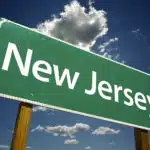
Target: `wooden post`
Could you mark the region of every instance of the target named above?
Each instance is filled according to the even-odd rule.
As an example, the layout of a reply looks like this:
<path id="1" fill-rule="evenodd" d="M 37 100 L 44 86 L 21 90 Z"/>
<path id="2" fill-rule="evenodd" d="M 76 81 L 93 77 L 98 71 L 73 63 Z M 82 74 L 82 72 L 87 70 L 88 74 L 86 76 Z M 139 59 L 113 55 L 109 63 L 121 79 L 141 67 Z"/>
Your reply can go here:
<path id="1" fill-rule="evenodd" d="M 135 128 L 134 127 L 134 132 L 135 142 L 135 146 L 136 150 L 150 150 L 148 138 L 148 131 L 146 130 Z"/>
<path id="2" fill-rule="evenodd" d="M 25 150 L 26 148 L 26 143 L 27 137 L 29 126 L 29 124 L 31 116 L 32 109 L 33 105 L 31 104 L 26 103 L 22 102 L 21 102 L 19 106 L 18 112 L 16 120 L 15 127 L 13 135 L 13 137 L 11 145 L 11 150 Z"/>

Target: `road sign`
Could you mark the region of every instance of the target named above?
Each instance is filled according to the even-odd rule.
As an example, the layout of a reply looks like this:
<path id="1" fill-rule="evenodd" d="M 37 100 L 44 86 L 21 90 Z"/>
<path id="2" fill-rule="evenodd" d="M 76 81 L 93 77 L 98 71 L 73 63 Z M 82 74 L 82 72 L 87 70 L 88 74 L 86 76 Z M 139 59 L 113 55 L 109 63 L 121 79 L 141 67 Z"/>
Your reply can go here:
<path id="1" fill-rule="evenodd" d="M 150 75 L 142 72 L 130 67 L 123 65 L 90 52 L 87 52 L 69 44 L 61 41 L 52 37 L 49 37 L 33 30 L 4 19 L 0 19 L 0 79 L 1 77 L 0 86 L 0 96 L 12 99 L 57 109 L 71 112 L 87 116 L 124 124 L 149 130 L 150 128 Z"/>

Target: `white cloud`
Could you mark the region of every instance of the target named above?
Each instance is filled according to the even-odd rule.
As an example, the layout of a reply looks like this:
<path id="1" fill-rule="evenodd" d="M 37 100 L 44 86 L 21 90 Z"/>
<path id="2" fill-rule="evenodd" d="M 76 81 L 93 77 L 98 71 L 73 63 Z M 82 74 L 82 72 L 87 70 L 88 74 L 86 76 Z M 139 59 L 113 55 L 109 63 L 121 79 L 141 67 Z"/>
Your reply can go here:
<path id="1" fill-rule="evenodd" d="M 119 40 L 117 37 L 109 39 L 107 42 L 105 42 L 98 47 L 98 48 L 100 51 L 101 52 L 105 52 L 107 47 L 111 45 L 109 44 L 111 44 Z"/>
<path id="2" fill-rule="evenodd" d="M 140 31 L 140 29 L 136 29 L 131 31 L 133 32 L 131 33 L 139 33 Z"/>
<path id="3" fill-rule="evenodd" d="M 0 145 L 0 149 L 10 149 L 10 146 L 6 145 Z M 33 147 L 27 146 L 26 145 L 26 149 L 31 149 Z"/>
<path id="4" fill-rule="evenodd" d="M 44 129 L 45 128 L 40 125 L 37 126 L 37 127 L 31 130 L 31 132 L 39 131 L 43 131 Z"/>
<path id="5" fill-rule="evenodd" d="M 37 106 L 33 107 L 32 111 L 35 112 L 39 112 L 39 111 L 43 112 L 49 110 L 48 108 L 40 106 Z"/>
<path id="6" fill-rule="evenodd" d="M 131 33 L 135 35 L 137 39 L 139 39 L 144 38 L 142 39 L 147 40 L 146 36 L 143 34 L 142 33 L 140 29 L 137 29 L 130 31 L 133 32 Z"/>
<path id="7" fill-rule="evenodd" d="M 31 149 L 33 147 L 29 146 L 26 146 L 26 149 Z"/>
<path id="8" fill-rule="evenodd" d="M 37 26 L 37 29 L 41 32 L 47 35 L 50 35 L 65 41 L 73 44 L 87 50 L 90 50 L 91 48 L 95 43 L 98 38 L 102 37 L 107 34 L 108 29 L 107 24 L 106 12 L 103 10 L 96 10 L 92 5 L 93 2 L 90 0 L 89 3 L 89 10 L 79 4 L 81 3 L 75 0 L 71 2 L 71 3 L 64 6 L 64 11 L 59 14 L 59 17 L 54 16 L 52 20 L 47 20 Z"/>
<path id="9" fill-rule="evenodd" d="M 117 144 L 113 141 L 109 142 L 109 145 L 115 146 Z"/>
<path id="10" fill-rule="evenodd" d="M 35 112 L 44 112 L 48 111 L 48 115 L 54 115 L 55 114 L 55 110 L 56 112 L 57 110 L 50 108 L 48 108 L 40 106 L 36 106 L 34 107 L 33 107 L 32 111 Z"/>
<path id="11" fill-rule="evenodd" d="M 83 149 L 90 150 L 92 148 L 89 146 L 87 146 Z"/>
<path id="12" fill-rule="evenodd" d="M 116 61 L 120 61 L 120 56 L 118 52 L 117 53 L 118 47 L 117 46 L 113 47 L 115 46 L 112 46 L 112 44 L 117 42 L 118 40 L 119 42 L 119 38 L 117 37 L 113 38 L 110 39 L 98 46 L 98 49 L 101 55 L 110 59 L 112 59 Z"/>
<path id="13" fill-rule="evenodd" d="M 109 134 L 107 135 L 114 134 L 119 134 L 120 132 L 120 130 L 116 130 L 108 127 L 104 127 L 103 126 L 99 127 L 92 132 L 93 135 L 106 135 Z"/>
<path id="14" fill-rule="evenodd" d="M 74 139 L 68 139 L 64 141 L 64 144 L 70 145 L 74 144 L 78 144 L 80 142 L 78 140 Z"/>
<path id="15" fill-rule="evenodd" d="M 75 125 L 71 126 L 64 125 L 62 126 L 63 125 L 53 126 L 49 126 L 43 127 L 39 125 L 35 128 L 31 130 L 31 132 L 40 131 L 41 131 L 53 134 L 55 136 L 67 136 L 74 137 L 74 133 L 75 134 L 78 132 L 88 131 L 90 128 L 90 126 L 86 124 L 80 123 L 76 123 Z"/>
<path id="16" fill-rule="evenodd" d="M 8 129 L 8 133 L 9 132 L 13 134 L 14 133 L 14 129 Z"/>
<path id="17" fill-rule="evenodd" d="M 10 146 L 6 145 L 0 145 L 0 149 L 10 149 Z"/>
<path id="18" fill-rule="evenodd" d="M 91 0 L 89 0 L 88 7 L 88 9 L 81 5 L 77 0 L 73 0 L 71 3 L 64 6 L 64 10 L 57 15 L 53 15 L 51 19 L 47 20 L 44 21 L 37 26 L 37 30 L 43 33 L 44 34 L 52 36 L 72 44 L 77 46 L 85 50 L 90 51 L 92 50 L 92 48 L 98 40 L 102 40 L 107 33 L 108 29 L 106 13 L 104 10 L 97 10 L 93 5 L 94 2 Z M 98 49 L 100 52 L 99 54 L 110 59 L 124 63 L 125 62 L 120 59 L 120 56 L 116 50 L 119 47 L 112 47 L 112 44 L 118 41 L 118 37 L 114 37 L 105 42 L 100 45 L 99 45 Z"/>
<path id="19" fill-rule="evenodd" d="M 89 4 L 88 2 L 89 6 L 89 7 L 93 7 L 92 4 L 93 6 L 94 2 L 93 0 L 89 0 Z"/>

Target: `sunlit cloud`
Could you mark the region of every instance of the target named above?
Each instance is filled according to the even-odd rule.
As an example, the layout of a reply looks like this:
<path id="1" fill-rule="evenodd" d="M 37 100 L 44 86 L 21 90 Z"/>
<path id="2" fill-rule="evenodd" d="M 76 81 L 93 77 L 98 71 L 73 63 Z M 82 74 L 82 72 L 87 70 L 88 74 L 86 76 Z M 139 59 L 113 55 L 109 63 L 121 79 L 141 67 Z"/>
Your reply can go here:
<path id="1" fill-rule="evenodd" d="M 71 2 L 71 3 L 64 6 L 64 11 L 60 13 L 58 17 L 57 18 L 54 14 L 53 19 L 44 21 L 44 22 L 39 24 L 37 27 L 38 30 L 43 33 L 47 35 L 53 36 L 57 38 L 65 41 L 84 49 L 89 50 L 90 50 L 93 45 L 95 44 L 97 39 L 102 37 L 107 34 L 108 28 L 107 23 L 106 12 L 103 10 L 95 10 L 97 9 L 92 6 L 93 1 L 89 1 L 89 7 L 87 10 L 85 7 L 81 6 L 79 2 L 75 0 Z"/>
<path id="2" fill-rule="evenodd" d="M 123 63 L 126 61 L 122 61 L 120 56 L 117 50 L 116 49 L 118 48 L 117 44 L 115 48 L 111 45 L 116 42 L 120 40 L 119 39 L 118 37 L 110 38 L 106 41 L 103 44 L 102 42 L 106 35 L 108 37 L 107 33 L 109 29 L 108 26 L 107 12 L 104 10 L 98 10 L 93 6 L 94 2 L 90 0 L 89 0 L 88 4 L 88 8 L 86 8 L 80 4 L 77 0 L 74 0 L 68 4 L 64 5 L 64 10 L 57 15 L 53 14 L 51 18 L 42 22 L 37 25 L 37 30 L 49 36 L 52 36 L 72 44 L 82 49 L 89 51 L 93 51 L 92 49 L 96 44 L 96 51 L 99 50 L 98 54 L 110 59 Z M 102 43 L 98 46 L 97 46 L 99 42 Z"/>
<path id="3" fill-rule="evenodd" d="M 63 125 L 53 126 L 48 126 L 42 127 L 44 126 L 39 125 L 35 128 L 31 130 L 31 132 L 40 131 L 48 133 L 50 133 L 55 136 L 61 136 L 68 137 L 66 136 L 73 137 L 74 137 L 75 134 L 79 132 L 89 131 L 90 127 L 89 125 L 81 123 L 77 123 L 72 126 Z"/>
<path id="4" fill-rule="evenodd" d="M 32 149 L 32 147 L 30 146 L 26 146 L 26 149 Z"/>
<path id="5" fill-rule="evenodd" d="M 104 44 L 99 45 L 98 50 L 99 48 L 100 52 L 103 52 L 101 53 L 105 52 L 107 47 L 108 47 L 113 43 L 119 40 L 116 36 L 115 38 L 112 38 L 108 40 L 109 41 L 102 43 Z"/>
<path id="6" fill-rule="evenodd" d="M 91 146 L 87 146 L 83 148 L 86 150 L 91 150 L 92 149 Z"/>
<path id="7" fill-rule="evenodd" d="M 117 144 L 113 141 L 112 141 L 107 144 L 114 146 Z"/>
<path id="8" fill-rule="evenodd" d="M 64 141 L 64 144 L 69 145 L 78 144 L 80 142 L 78 140 L 74 139 L 68 139 Z"/>
<path id="9" fill-rule="evenodd" d="M 0 145 L 0 149 L 10 149 L 10 146 L 6 145 Z"/>
<path id="10" fill-rule="evenodd" d="M 40 106 L 37 106 L 33 107 L 32 111 L 35 112 L 44 112 L 50 110 L 48 108 Z"/>
<path id="11" fill-rule="evenodd" d="M 0 149 L 3 149 L 1 150 L 6 149 L 10 149 L 10 146 L 8 145 L 0 145 Z M 29 146 L 26 146 L 26 149 L 31 149 L 33 147 Z"/>
<path id="12" fill-rule="evenodd" d="M 31 130 L 31 132 L 39 131 L 43 131 L 44 129 L 45 128 L 40 125 L 38 125 L 38 126 Z"/>
<path id="13" fill-rule="evenodd" d="M 147 40 L 146 36 L 142 33 L 140 29 L 139 28 L 131 31 L 132 33 L 133 34 L 134 34 L 136 38 L 140 40 L 141 38 L 145 40 Z"/>
<path id="14" fill-rule="evenodd" d="M 105 135 L 118 134 L 120 133 L 120 130 L 116 130 L 109 127 L 106 127 L 102 126 L 100 127 L 99 127 L 92 132 L 93 135 Z"/>

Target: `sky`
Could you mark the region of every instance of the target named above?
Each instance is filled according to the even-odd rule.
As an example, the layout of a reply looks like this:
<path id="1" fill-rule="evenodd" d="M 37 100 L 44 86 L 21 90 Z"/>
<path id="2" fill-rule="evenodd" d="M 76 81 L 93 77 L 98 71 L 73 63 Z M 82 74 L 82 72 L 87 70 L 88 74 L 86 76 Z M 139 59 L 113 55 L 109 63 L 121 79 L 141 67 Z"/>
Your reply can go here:
<path id="1" fill-rule="evenodd" d="M 98 54 L 133 67 L 148 73 L 150 73 L 150 29 L 149 31 L 150 23 L 149 19 L 150 15 L 149 11 L 150 1 L 148 0 L 131 0 L 133 1 L 125 0 L 94 0 L 96 1 L 82 0 L 75 1 L 69 0 L 57 0 L 53 1 L 47 0 L 26 0 L 24 1 L 2 0 L 0 7 L 0 17 L 6 18 L 10 20 L 37 30 L 45 34 L 59 38 L 82 48 L 88 51 L 92 51 Z M 134 150 L 134 132 L 132 127 L 122 125 L 86 117 L 56 110 L 49 109 L 37 106 L 34 106 L 33 109 L 26 149 L 37 150 L 100 150 Z M 19 102 L 2 98 L 0 98 L 0 150 L 9 149 L 12 137 L 13 130 L 17 112 Z"/>

